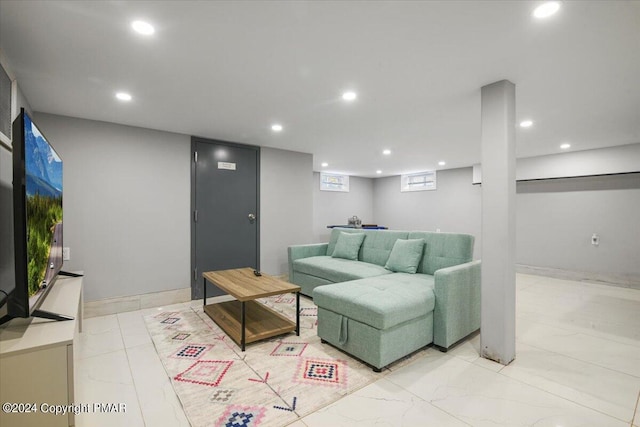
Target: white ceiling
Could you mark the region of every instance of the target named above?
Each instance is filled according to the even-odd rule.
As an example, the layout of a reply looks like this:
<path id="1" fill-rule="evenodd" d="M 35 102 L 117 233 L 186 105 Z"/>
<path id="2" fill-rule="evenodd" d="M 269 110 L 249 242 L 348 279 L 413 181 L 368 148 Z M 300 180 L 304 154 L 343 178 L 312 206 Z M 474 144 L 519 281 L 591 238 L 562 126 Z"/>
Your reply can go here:
<path id="1" fill-rule="evenodd" d="M 530 129 L 517 129 L 517 157 L 558 153 L 560 143 L 570 142 L 574 151 L 640 142 L 640 2 L 590 1 L 564 1 L 558 14 L 541 22 L 530 15 L 539 1 L 348 2 L 268 1 L 253 2 L 125 1 L 0 1 L 0 48 L 32 108 L 36 111 L 104 121 L 277 148 L 313 153 L 315 171 L 328 161 L 328 170 L 369 177 L 389 175 L 440 168 L 436 162 L 446 160 L 446 168 L 468 166 L 480 161 L 480 87 L 506 78 L 516 84 L 517 121 L 530 117 L 535 123 Z M 131 20 L 144 19 L 155 25 L 156 34 L 145 39 L 130 29 Z M 126 105 L 113 97 L 117 90 L 128 90 L 135 99 Z M 339 98 L 347 88 L 358 92 L 358 99 L 349 105 Z M 285 131 L 275 134 L 269 128 L 274 121 L 282 124 Z M 381 154 L 385 148 L 393 150 L 391 156 Z"/>

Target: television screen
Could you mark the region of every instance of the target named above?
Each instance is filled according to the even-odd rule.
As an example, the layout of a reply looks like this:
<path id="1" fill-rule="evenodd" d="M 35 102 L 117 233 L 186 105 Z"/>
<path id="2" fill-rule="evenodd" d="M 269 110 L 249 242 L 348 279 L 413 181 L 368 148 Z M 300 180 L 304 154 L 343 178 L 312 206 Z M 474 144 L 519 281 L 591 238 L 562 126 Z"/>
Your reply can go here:
<path id="1" fill-rule="evenodd" d="M 15 278 L 13 291 L 7 296 L 7 314 L 0 318 L 0 324 L 16 317 L 41 317 L 56 320 L 69 320 L 73 317 L 44 310 L 40 308 L 45 297 L 55 282 L 57 275 L 77 276 L 81 275 L 61 271 L 62 263 L 63 227 L 62 223 L 63 209 L 62 160 L 29 116 L 21 109 L 20 114 L 13 124 L 13 228 Z M 10 269 L 2 270 L 9 273 Z"/>
<path id="2" fill-rule="evenodd" d="M 0 320 L 1 323 L 12 317 L 44 317 L 63 321 L 70 317 L 48 312 L 39 308 L 59 273 L 62 266 L 62 161 L 54 149 L 28 115 L 21 108 L 21 113 L 13 124 L 13 198 L 15 278 L 15 287 L 8 300 L 7 307 L 7 316 Z"/>
<path id="3" fill-rule="evenodd" d="M 53 148 L 31 120 L 28 115 L 24 114 L 24 149 L 26 224 L 27 273 L 29 305 L 32 310 L 40 295 L 53 280 L 62 267 L 62 161 Z"/>

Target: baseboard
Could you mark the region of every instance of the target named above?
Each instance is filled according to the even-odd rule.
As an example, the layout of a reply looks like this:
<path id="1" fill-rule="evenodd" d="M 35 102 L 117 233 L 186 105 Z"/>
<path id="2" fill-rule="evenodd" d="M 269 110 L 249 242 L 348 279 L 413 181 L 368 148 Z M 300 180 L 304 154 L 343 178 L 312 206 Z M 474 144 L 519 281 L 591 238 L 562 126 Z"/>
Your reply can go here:
<path id="1" fill-rule="evenodd" d="M 132 311 L 160 306 L 187 302 L 191 301 L 191 288 L 183 288 L 181 289 L 131 296 L 113 298 L 87 302 L 84 303 L 84 318 L 87 318 Z"/>
<path id="2" fill-rule="evenodd" d="M 582 272 L 543 267 L 532 266 L 516 264 L 516 272 L 519 273 L 550 277 L 568 280 L 581 281 L 599 284 L 636 289 L 640 290 L 640 275 L 616 274 L 607 274 L 587 272 Z"/>
<path id="3" fill-rule="evenodd" d="M 84 303 L 84 318 L 95 317 L 132 311 L 191 301 L 191 288 L 182 288 L 182 289 L 130 296 L 106 299 Z M 224 295 L 219 297 L 208 298 L 206 302 L 211 303 L 223 302 L 233 298 Z M 284 281 L 288 281 L 288 274 L 273 276 Z"/>

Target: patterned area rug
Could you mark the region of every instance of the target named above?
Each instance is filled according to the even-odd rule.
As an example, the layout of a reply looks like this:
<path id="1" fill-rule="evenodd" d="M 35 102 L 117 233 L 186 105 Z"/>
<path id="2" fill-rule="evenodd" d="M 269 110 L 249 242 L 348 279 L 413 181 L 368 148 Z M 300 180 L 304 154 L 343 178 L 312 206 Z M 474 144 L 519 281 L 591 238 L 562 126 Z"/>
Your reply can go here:
<path id="1" fill-rule="evenodd" d="M 371 368 L 326 344 L 321 344 L 317 334 L 317 309 L 311 300 L 301 296 L 300 322 L 301 329 L 299 338 L 293 333 L 248 345 L 244 353 L 199 307 L 147 316 L 145 320 L 157 351 L 172 382 L 174 388 L 193 427 L 206 426 L 250 427 L 259 426 L 285 426 L 382 377 L 384 373 L 375 374 Z M 288 294 L 259 300 L 292 320 L 295 315 L 295 296 Z"/>

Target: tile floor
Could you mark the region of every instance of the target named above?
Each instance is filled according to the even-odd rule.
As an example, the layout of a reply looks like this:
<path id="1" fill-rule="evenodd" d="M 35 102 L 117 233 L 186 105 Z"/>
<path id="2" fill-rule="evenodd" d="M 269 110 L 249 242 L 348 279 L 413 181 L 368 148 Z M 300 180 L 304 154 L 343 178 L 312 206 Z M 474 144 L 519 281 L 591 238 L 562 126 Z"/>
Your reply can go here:
<path id="1" fill-rule="evenodd" d="M 640 290 L 518 274 L 517 279 L 517 358 L 507 367 L 478 357 L 480 337 L 476 335 L 445 354 L 431 348 L 417 361 L 395 370 L 376 382 L 294 423 L 293 427 L 338 426 L 537 426 L 562 427 L 583 426 L 640 427 Z M 77 418 L 78 427 L 123 426 L 176 427 L 189 425 L 146 330 L 143 316 L 159 309 L 147 309 L 137 311 L 86 319 L 76 353 L 76 403 L 94 402 L 125 403 L 127 409 L 125 414 L 80 414 Z M 202 304 L 196 301 L 187 304 Z"/>

